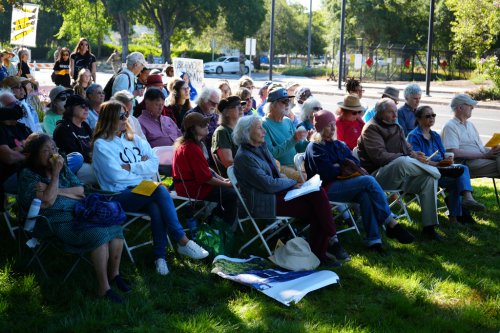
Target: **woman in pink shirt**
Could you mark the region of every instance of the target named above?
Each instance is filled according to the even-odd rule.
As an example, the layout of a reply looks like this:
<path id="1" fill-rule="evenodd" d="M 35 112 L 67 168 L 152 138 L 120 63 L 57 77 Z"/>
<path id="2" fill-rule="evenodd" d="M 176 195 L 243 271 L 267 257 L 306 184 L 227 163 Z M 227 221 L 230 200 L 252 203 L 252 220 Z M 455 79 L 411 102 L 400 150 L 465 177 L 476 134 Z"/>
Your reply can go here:
<path id="1" fill-rule="evenodd" d="M 361 119 L 364 108 L 360 103 L 359 98 L 354 95 L 345 95 L 343 102 L 338 103 L 339 107 L 337 111 L 338 118 L 336 123 L 337 129 L 337 139 L 344 142 L 348 146 L 351 151 L 357 146 L 357 141 L 365 124 L 363 120 Z"/>
<path id="2" fill-rule="evenodd" d="M 138 119 L 144 134 L 151 147 L 164 146 L 171 146 L 177 138 L 181 136 L 182 134 L 176 123 L 169 117 L 161 115 L 162 113 L 164 102 L 164 96 L 160 89 L 148 89 L 144 95 L 145 107 Z"/>

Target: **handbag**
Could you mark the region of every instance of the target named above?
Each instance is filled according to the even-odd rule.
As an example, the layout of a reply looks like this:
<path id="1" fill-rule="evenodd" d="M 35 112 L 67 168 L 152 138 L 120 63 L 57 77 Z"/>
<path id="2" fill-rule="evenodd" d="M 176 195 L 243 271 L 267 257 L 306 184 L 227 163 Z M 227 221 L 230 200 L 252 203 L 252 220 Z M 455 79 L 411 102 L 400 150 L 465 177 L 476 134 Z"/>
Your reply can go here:
<path id="1" fill-rule="evenodd" d="M 212 258 L 218 255 L 226 255 L 231 256 L 234 248 L 234 234 L 230 226 L 221 219 L 214 215 L 210 224 L 204 223 L 198 227 L 196 238 L 197 243 L 207 250 Z"/>
<path id="2" fill-rule="evenodd" d="M 57 76 L 54 70 L 51 75 L 51 79 L 53 83 L 56 83 L 56 80 Z"/>
<path id="3" fill-rule="evenodd" d="M 461 176 L 464 172 L 464 168 L 463 165 L 455 164 L 449 166 L 443 167 L 438 166 L 437 168 L 439 171 L 442 177 L 446 177 L 457 178 Z"/>
<path id="4" fill-rule="evenodd" d="M 74 221 L 76 226 L 80 228 L 101 227 L 115 225 L 121 225 L 126 219 L 125 211 L 124 211 L 119 202 L 111 200 L 111 197 L 103 196 L 102 194 L 92 193 L 76 203 L 74 209 L 75 220 Z"/>

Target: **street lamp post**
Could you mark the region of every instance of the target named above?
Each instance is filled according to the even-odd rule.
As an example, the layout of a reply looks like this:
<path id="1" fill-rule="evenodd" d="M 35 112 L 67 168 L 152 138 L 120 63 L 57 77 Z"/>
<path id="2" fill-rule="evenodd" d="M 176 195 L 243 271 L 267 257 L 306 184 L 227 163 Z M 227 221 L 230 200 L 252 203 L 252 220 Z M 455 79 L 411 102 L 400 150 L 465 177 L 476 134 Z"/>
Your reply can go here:
<path id="1" fill-rule="evenodd" d="M 346 0 L 342 0 L 341 13 L 341 20 L 340 39 L 339 60 L 339 72 L 338 85 L 338 89 L 341 90 L 342 88 L 343 69 L 344 63 L 343 55 L 344 49 L 344 38 L 345 18 L 345 14 Z"/>
<path id="2" fill-rule="evenodd" d="M 434 12 L 434 5 L 435 1 L 434 0 L 430 0 L 429 24 L 428 33 L 427 57 L 426 76 L 426 96 L 430 96 L 430 84 L 432 72 L 432 54 L 433 34 Z"/>
<path id="3" fill-rule="evenodd" d="M 312 26 L 312 0 L 310 0 L 309 9 L 309 20 L 308 39 L 308 46 L 307 63 L 307 67 L 310 68 L 311 66 L 311 59 L 310 61 L 311 55 L 311 44 Z"/>
<path id="4" fill-rule="evenodd" d="M 269 60 L 269 81 L 272 81 L 272 69 L 274 54 L 274 28 L 275 8 L 275 0 L 272 0 L 271 9 L 271 14 L 270 35 L 270 39 Z"/>

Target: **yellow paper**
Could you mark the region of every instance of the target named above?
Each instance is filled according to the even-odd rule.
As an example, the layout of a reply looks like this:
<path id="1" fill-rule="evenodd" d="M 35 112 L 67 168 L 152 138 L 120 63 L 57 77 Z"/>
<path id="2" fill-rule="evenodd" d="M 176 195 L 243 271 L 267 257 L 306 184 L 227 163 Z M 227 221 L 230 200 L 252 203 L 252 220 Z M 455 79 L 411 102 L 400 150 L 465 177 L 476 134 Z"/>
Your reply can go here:
<path id="1" fill-rule="evenodd" d="M 156 189 L 160 184 L 159 182 L 150 181 L 146 180 L 142 180 L 140 184 L 135 187 L 131 192 L 133 193 L 142 195 L 147 196 L 151 196 Z"/>
<path id="2" fill-rule="evenodd" d="M 485 147 L 489 147 L 492 148 L 500 144 L 500 133 L 494 133 L 493 137 L 485 144 Z"/>

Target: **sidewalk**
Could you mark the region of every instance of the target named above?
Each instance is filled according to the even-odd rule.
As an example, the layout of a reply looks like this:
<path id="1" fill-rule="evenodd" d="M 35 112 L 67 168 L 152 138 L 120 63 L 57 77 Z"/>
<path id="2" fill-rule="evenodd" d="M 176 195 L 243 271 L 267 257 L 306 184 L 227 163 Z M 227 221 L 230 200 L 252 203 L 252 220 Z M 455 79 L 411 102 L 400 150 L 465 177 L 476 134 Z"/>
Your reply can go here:
<path id="1" fill-rule="evenodd" d="M 430 96 L 425 96 L 425 82 L 416 82 L 421 88 L 423 92 L 421 103 L 439 105 L 448 105 L 455 94 L 464 93 L 467 91 L 478 89 L 480 87 L 467 80 L 455 80 L 457 81 L 431 82 L 430 89 Z M 279 75 L 273 75 L 273 81 L 284 84 L 289 81 L 294 81 L 301 85 L 308 86 L 313 94 L 321 95 L 340 96 L 344 96 L 346 92 L 343 84 L 341 90 L 338 89 L 338 82 L 334 81 L 319 80 L 310 78 Z M 365 90 L 363 97 L 375 99 L 380 98 L 385 87 L 390 86 L 400 89 L 400 98 L 404 100 L 403 90 L 410 82 L 392 81 L 385 82 L 381 81 L 379 82 L 365 82 L 361 84 Z M 480 101 L 476 108 L 485 109 L 495 111 L 500 111 L 500 101 Z M 266 81 L 268 77 L 267 73 L 257 73 L 253 75 L 257 88 L 262 86 L 261 82 Z"/>

